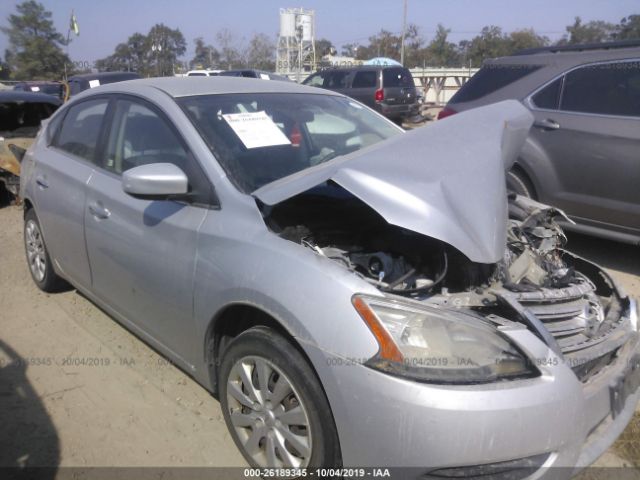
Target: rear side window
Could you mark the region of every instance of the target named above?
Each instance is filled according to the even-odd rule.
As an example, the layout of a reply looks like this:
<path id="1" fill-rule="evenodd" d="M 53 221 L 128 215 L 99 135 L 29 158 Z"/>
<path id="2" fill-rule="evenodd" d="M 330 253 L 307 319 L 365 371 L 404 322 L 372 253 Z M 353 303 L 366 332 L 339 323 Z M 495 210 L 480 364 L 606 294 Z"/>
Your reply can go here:
<path id="1" fill-rule="evenodd" d="M 355 75 L 352 84 L 352 88 L 375 88 L 377 85 L 377 71 L 358 71 Z"/>
<path id="2" fill-rule="evenodd" d="M 479 99 L 521 79 L 541 68 L 539 65 L 503 65 L 489 64 L 481 68 L 452 98 L 449 103 L 460 103 L 467 102 Z"/>
<path id="3" fill-rule="evenodd" d="M 548 85 L 538 92 L 532 97 L 532 101 L 535 106 L 542 109 L 557 110 L 559 105 L 563 78 L 561 77 Z"/>
<path id="4" fill-rule="evenodd" d="M 570 72 L 566 75 L 561 104 L 561 110 L 597 114 L 627 116 L 640 116 L 640 61 L 623 62 L 586 66 Z"/>
<path id="5" fill-rule="evenodd" d="M 53 144 L 58 148 L 69 153 L 93 162 L 96 148 L 108 102 L 105 98 L 98 100 L 86 101 L 70 107 L 64 119 L 58 135 Z"/>
<path id="6" fill-rule="evenodd" d="M 394 68 L 392 69 L 387 69 L 383 70 L 383 83 L 384 87 L 414 87 L 415 85 L 413 79 L 410 72 L 406 69 L 402 68 Z"/>

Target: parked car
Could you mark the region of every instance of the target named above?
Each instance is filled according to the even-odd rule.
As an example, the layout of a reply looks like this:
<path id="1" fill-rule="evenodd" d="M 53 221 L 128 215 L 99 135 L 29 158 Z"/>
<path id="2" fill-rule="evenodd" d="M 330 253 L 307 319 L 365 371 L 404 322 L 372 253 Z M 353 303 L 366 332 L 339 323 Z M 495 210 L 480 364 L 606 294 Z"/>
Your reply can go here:
<path id="1" fill-rule="evenodd" d="M 48 81 L 29 81 L 27 82 L 19 82 L 14 85 L 13 89 L 17 91 L 31 92 L 48 94 L 56 97 L 59 99 L 63 99 L 64 90 L 62 82 Z"/>
<path id="2" fill-rule="evenodd" d="M 223 70 L 205 70 L 201 69 L 199 70 L 191 70 L 187 72 L 186 76 L 217 76 Z"/>
<path id="3" fill-rule="evenodd" d="M 81 74 L 70 77 L 67 82 L 69 87 L 69 91 L 67 97 L 71 97 L 85 90 L 96 87 L 100 85 L 142 78 L 137 73 L 129 72 L 96 72 L 98 73 Z"/>
<path id="4" fill-rule="evenodd" d="M 52 115 L 61 103 L 60 99 L 48 94 L 17 91 L 0 91 L 0 205 L 18 198 L 19 189 L 20 163 L 26 150 L 33 142 L 41 126 L 41 122 Z"/>
<path id="5" fill-rule="evenodd" d="M 329 69 L 319 71 L 304 79 L 303 84 L 322 88 L 344 94 L 359 101 L 390 119 L 399 122 L 418 113 L 418 98 L 413 77 L 408 69 L 395 66 L 359 66 L 355 67 Z"/>
<path id="6" fill-rule="evenodd" d="M 605 270 L 563 249 L 565 238 L 552 218 L 561 213 L 524 197 L 513 196 L 508 209 L 504 174 L 525 140 L 534 118 L 519 102 L 509 101 L 464 113 L 407 133 L 380 115 L 341 94 L 291 83 L 217 77 L 211 79 L 157 78 L 101 86 L 76 97 L 53 116 L 23 161 L 26 256 L 34 282 L 44 291 L 54 291 L 69 283 L 218 396 L 231 436 L 249 464 L 256 467 L 367 466 L 402 466 L 442 478 L 508 470 L 565 477 L 595 460 L 613 442 L 631 419 L 639 397 L 640 369 L 636 302 L 621 292 Z M 536 471 L 554 465 L 566 469 Z"/>
<path id="7" fill-rule="evenodd" d="M 530 110 L 536 119 L 528 140 L 508 176 L 508 189 L 563 209 L 577 224 L 564 223 L 565 228 L 626 242 L 640 244 L 640 134 L 640 40 L 616 43 L 543 48 L 525 51 L 513 56 L 487 61 L 479 72 L 458 91 L 440 114 L 440 118 L 459 112 L 507 99 L 517 99 Z"/>
<path id="8" fill-rule="evenodd" d="M 260 70 L 250 69 L 241 69 L 239 70 L 231 70 L 221 71 L 217 74 L 220 76 L 241 77 L 246 78 L 255 78 L 264 80 L 291 81 L 290 79 L 284 76 L 273 73 Z"/>

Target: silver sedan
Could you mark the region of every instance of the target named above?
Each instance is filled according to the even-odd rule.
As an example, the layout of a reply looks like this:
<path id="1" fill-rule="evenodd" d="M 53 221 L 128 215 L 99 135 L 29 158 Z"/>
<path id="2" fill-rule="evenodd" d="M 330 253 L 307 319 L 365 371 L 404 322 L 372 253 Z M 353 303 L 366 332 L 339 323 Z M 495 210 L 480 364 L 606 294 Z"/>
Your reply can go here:
<path id="1" fill-rule="evenodd" d="M 640 379 L 636 306 L 602 269 L 564 249 L 566 239 L 554 220 L 563 212 L 521 197 L 507 197 L 504 176 L 527 136 L 533 117 L 515 100 L 473 110 L 407 133 L 358 102 L 335 93 L 282 82 L 213 77 L 136 80 L 98 87 L 75 97 L 50 119 L 23 160 L 21 183 L 25 209 L 25 247 L 33 280 L 48 293 L 73 286 L 219 397 L 230 433 L 249 464 L 257 467 L 378 466 L 415 468 L 415 475 L 457 476 L 513 470 L 566 477 L 595 460 L 625 428 L 637 404 Z"/>

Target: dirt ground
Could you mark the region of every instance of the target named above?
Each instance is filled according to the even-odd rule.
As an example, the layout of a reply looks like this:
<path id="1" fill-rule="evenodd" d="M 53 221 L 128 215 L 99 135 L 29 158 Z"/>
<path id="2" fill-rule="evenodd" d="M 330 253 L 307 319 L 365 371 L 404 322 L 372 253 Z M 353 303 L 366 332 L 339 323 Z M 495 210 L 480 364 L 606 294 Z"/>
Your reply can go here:
<path id="1" fill-rule="evenodd" d="M 17 207 L 0 208 L 0 466 L 15 464 L 87 467 L 94 466 L 239 466 L 245 465 L 226 429 L 218 402 L 194 382 L 75 291 L 52 295 L 41 293 L 33 284 L 29 276 L 22 247 L 22 210 Z M 572 235 L 569 245 L 579 253 L 594 259 L 609 269 L 628 291 L 640 298 L 640 249 L 611 242 Z M 596 464 L 602 466 L 640 466 L 640 415 L 635 418 L 622 437 Z"/>

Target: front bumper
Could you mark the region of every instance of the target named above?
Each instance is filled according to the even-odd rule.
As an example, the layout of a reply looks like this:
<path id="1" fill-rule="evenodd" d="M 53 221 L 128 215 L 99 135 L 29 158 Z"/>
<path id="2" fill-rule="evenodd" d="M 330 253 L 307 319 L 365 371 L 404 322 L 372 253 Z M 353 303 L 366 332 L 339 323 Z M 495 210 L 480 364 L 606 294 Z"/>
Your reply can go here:
<path id="1" fill-rule="evenodd" d="M 316 367 L 330 402 L 339 435 L 344 465 L 366 467 L 415 467 L 411 476 L 427 473 L 436 469 L 496 463 L 549 453 L 543 467 L 565 467 L 542 470 L 540 475 L 550 478 L 566 478 L 596 460 L 615 440 L 630 421 L 640 397 L 640 390 L 628 397 L 623 409 L 614 416 L 611 409 L 610 384 L 622 375 L 632 357 L 640 352 L 639 338 L 635 333 L 620 351 L 616 360 L 586 383 L 581 383 L 568 365 L 525 328 L 511 328 L 503 331 L 533 359 L 543 359 L 538 366 L 543 375 L 536 378 L 485 385 L 451 386 L 423 384 L 391 376 L 364 366 L 357 362 L 334 357 L 314 347 L 308 347 L 307 352 Z"/>

